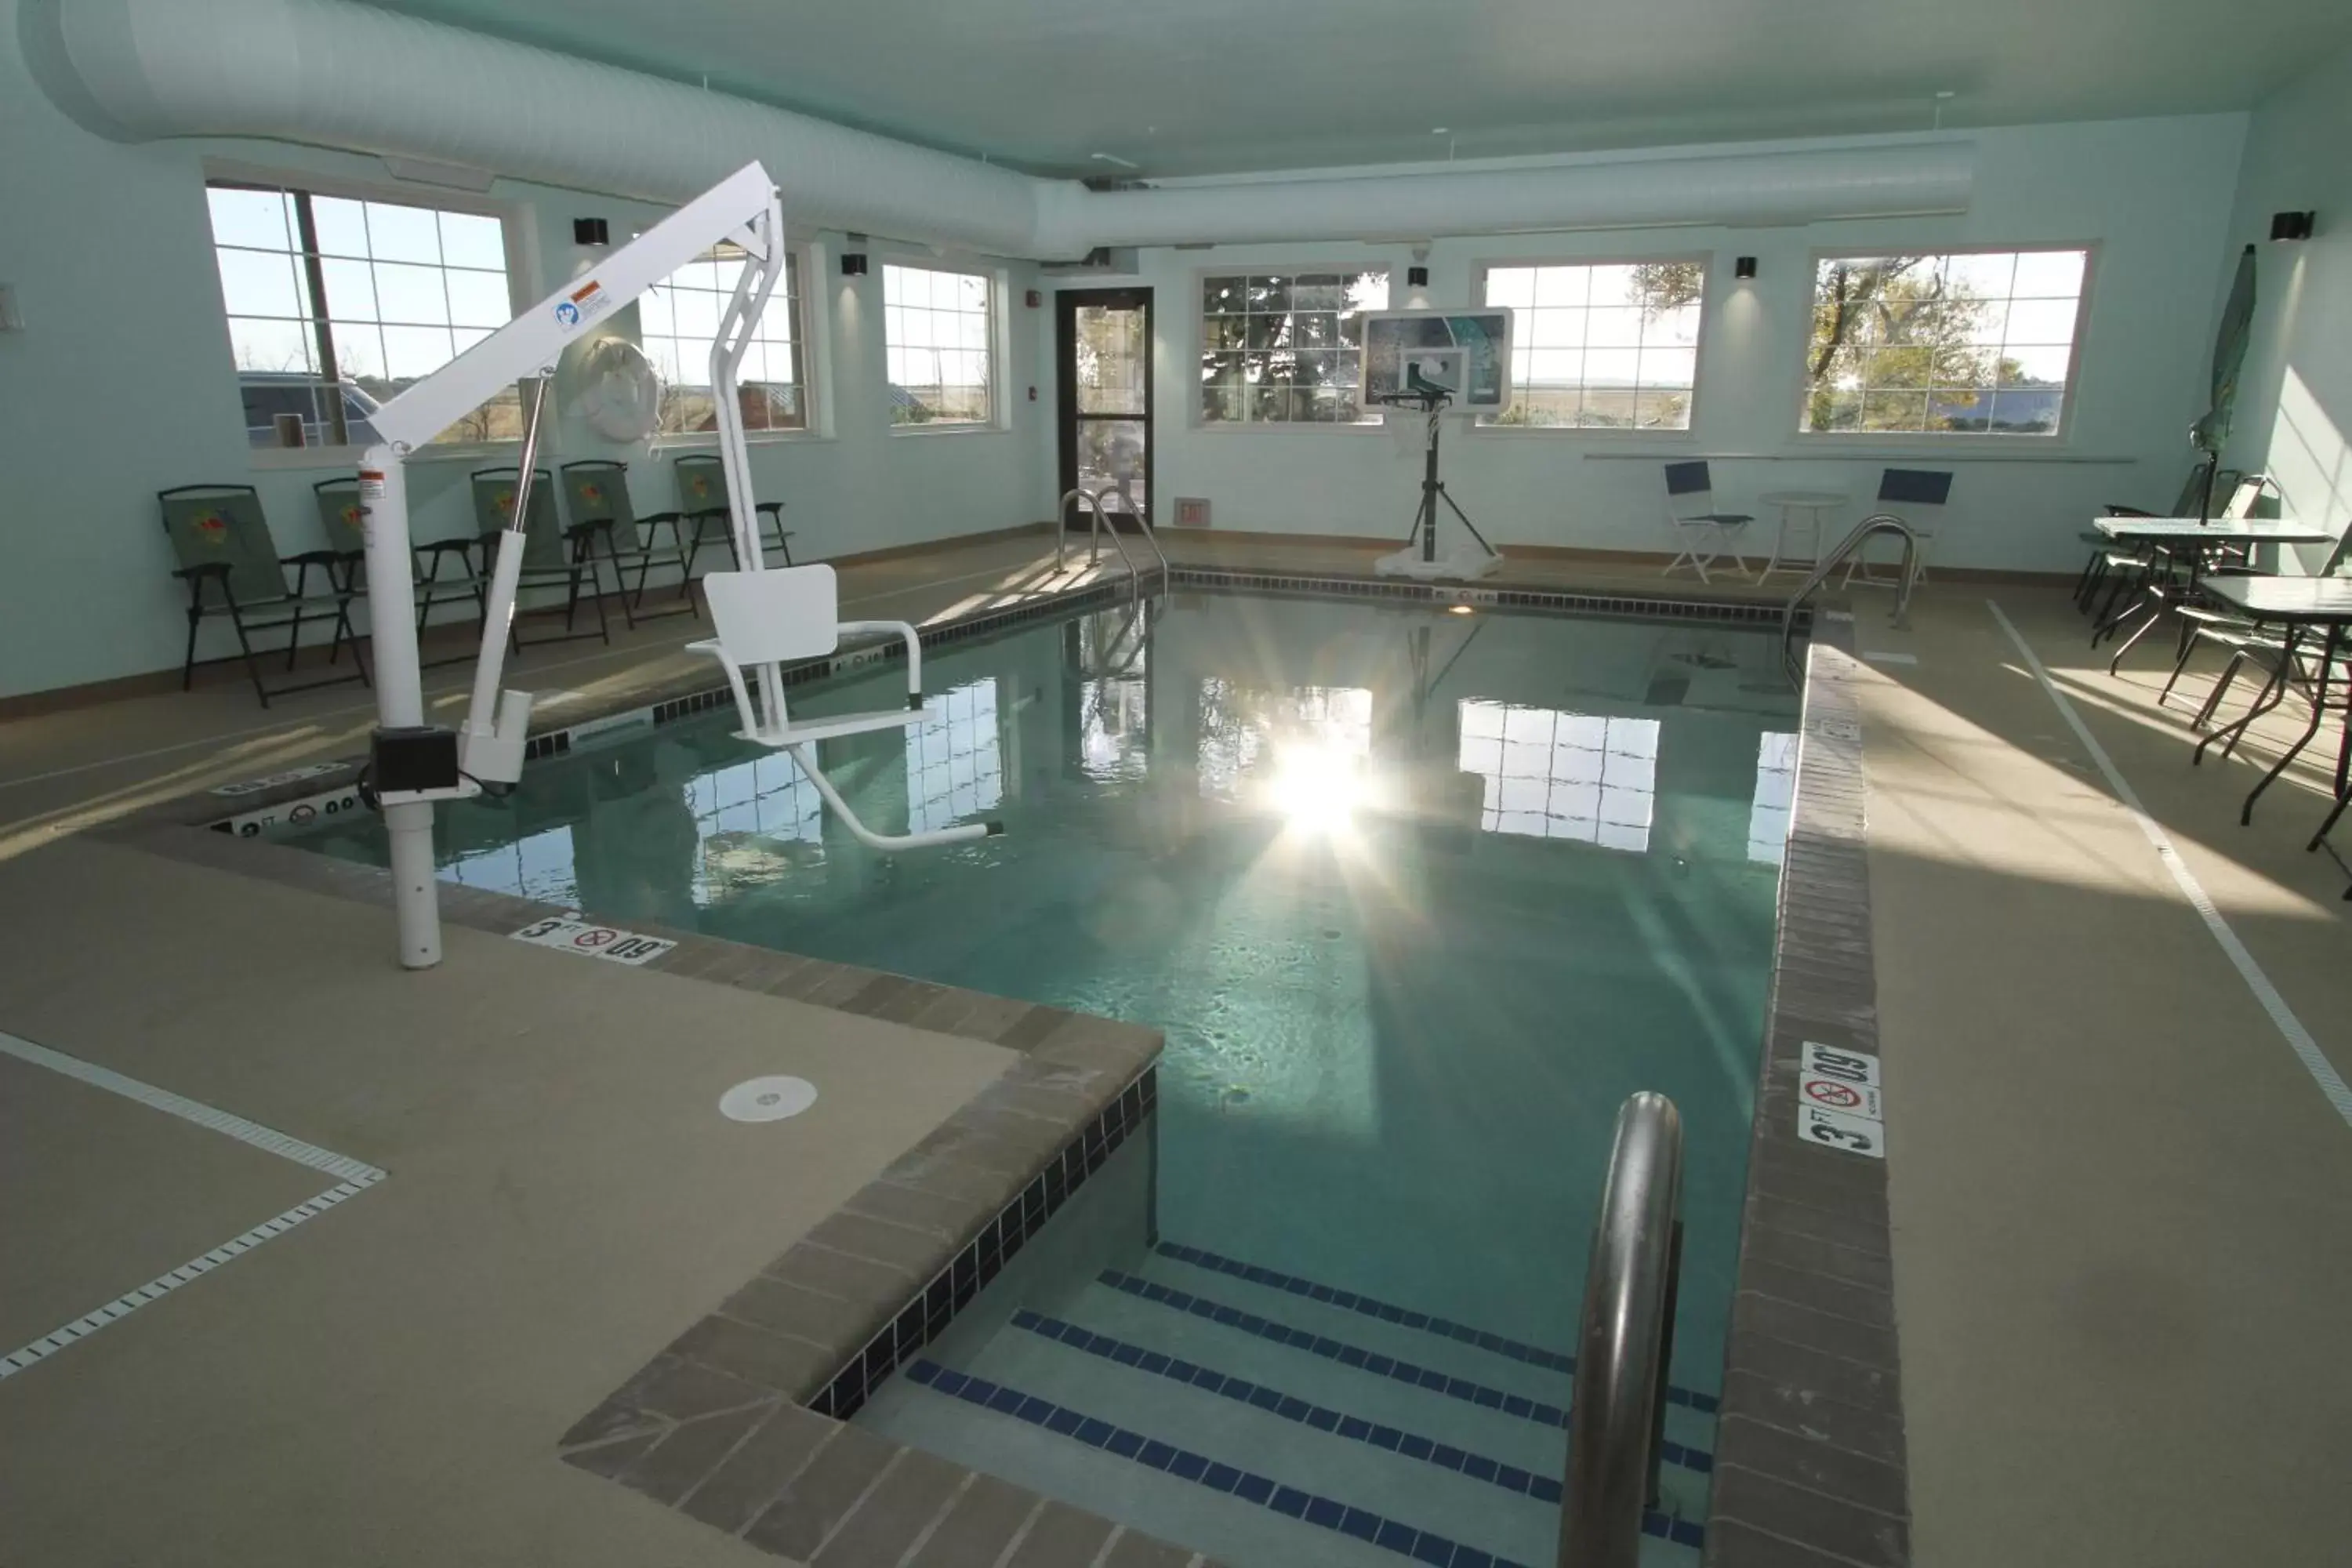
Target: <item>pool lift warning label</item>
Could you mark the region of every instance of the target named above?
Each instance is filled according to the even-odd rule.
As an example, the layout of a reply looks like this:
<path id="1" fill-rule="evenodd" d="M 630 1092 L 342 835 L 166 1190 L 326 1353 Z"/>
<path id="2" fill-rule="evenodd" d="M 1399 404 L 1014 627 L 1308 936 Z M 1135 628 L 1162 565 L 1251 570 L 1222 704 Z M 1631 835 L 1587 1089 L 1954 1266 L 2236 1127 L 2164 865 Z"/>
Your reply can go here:
<path id="1" fill-rule="evenodd" d="M 1806 1142 L 1877 1159 L 1885 1159 L 1885 1140 L 1877 1057 L 1871 1054 L 1833 1048 L 1808 1040 L 1801 1048 L 1797 1132 Z"/>

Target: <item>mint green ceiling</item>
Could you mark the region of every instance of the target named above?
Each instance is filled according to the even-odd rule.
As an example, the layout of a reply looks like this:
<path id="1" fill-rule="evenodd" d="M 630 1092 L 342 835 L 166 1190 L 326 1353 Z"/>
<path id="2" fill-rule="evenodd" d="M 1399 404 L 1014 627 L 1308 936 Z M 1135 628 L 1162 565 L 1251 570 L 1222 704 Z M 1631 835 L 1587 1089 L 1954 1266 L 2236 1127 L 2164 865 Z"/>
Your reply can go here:
<path id="1" fill-rule="evenodd" d="M 2337 0 L 375 0 L 387 7 L 624 65 L 1037 172 L 1122 174 L 1100 152 L 1164 175 L 1443 157 L 1478 156 L 1735 139 L 1927 129 L 1942 90 L 1947 127 L 2243 109 L 2294 71 L 2352 41 L 2352 4 Z"/>

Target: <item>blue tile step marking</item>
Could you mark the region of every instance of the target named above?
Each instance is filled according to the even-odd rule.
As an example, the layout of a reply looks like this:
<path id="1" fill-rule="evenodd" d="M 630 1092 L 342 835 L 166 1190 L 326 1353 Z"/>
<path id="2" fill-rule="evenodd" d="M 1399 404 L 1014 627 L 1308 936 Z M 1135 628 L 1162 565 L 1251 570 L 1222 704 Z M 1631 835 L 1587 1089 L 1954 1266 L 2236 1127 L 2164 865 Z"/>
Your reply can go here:
<path id="1" fill-rule="evenodd" d="M 1008 1415 L 1188 1482 L 1375 1545 L 1436 1568 L 1524 1568 L 1515 1562 L 1377 1514 L 1297 1489 L 1015 1389 L 945 1368 L 926 1359 L 916 1361 L 904 1374 L 915 1384 L 971 1405 Z M 1704 1547 L 1705 1531 L 1698 1524 L 1650 1512 L 1643 1517 L 1643 1533 L 1691 1547 Z"/>
<path id="2" fill-rule="evenodd" d="M 1012 1320 L 1014 1327 L 1107 1360 L 1231 1399 L 1282 1418 L 1470 1477 L 1555 1506 L 1561 1501 L 1562 1487 L 1558 1479 L 1441 1442 L 1335 1410 L 1280 1391 L 1023 1309 Z M 1669 1440 L 1661 1442 L 1665 1461 L 1703 1473 L 1712 1473 L 1712 1456 Z"/>
<path id="3" fill-rule="evenodd" d="M 1157 1253 L 1171 1259 L 1415 1331 L 1424 1331 L 1543 1368 L 1573 1376 L 1577 1365 L 1572 1356 L 1403 1308 L 1372 1298 L 1234 1259 L 1202 1248 L 1164 1241 L 1156 1245 Z M 1716 1395 L 1670 1386 L 1668 1401 L 1705 1414 L 1715 1414 L 1719 1404 Z"/>
<path id="4" fill-rule="evenodd" d="M 1115 1270 L 1104 1270 L 1100 1282 L 1132 1296 L 1296 1349 L 1304 1350 L 1350 1367 L 1516 1417 L 1566 1430 L 1570 1421 L 1566 1409 L 1528 1398 L 1265 1319 L 1221 1303 Z M 1712 1456 L 1702 1450 L 1662 1439 L 1662 1453 L 1667 1462 L 1701 1473 L 1712 1473 Z"/>

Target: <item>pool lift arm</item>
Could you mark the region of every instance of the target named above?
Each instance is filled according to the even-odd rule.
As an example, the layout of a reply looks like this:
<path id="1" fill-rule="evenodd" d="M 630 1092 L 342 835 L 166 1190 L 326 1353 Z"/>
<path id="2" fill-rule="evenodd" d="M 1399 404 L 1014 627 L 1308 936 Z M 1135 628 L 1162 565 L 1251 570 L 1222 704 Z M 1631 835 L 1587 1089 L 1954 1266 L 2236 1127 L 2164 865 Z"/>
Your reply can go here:
<path id="1" fill-rule="evenodd" d="M 469 706 L 459 731 L 426 723 L 415 623 L 405 614 L 377 615 L 373 632 L 379 720 L 372 745 L 371 779 L 388 829 L 402 965 L 429 968 L 441 958 L 432 831 L 435 803 L 508 792 L 520 778 L 532 706 L 530 692 L 499 689 L 524 553 L 539 430 L 548 382 L 562 352 L 591 328 L 722 241 L 736 244 L 748 257 L 711 349 L 719 456 L 728 480 L 728 515 L 745 580 L 783 574 L 765 572 L 737 390 L 736 368 L 786 264 L 781 206 L 772 180 L 756 161 L 736 172 L 376 410 L 371 419 L 382 439 L 366 449 L 360 468 L 367 573 L 377 608 L 408 604 L 415 581 L 404 466 L 412 452 L 506 387 L 534 379 L 509 525 L 499 537 Z M 981 836 L 984 825 L 893 841 L 865 830 L 814 767 L 814 747 L 796 735 L 793 752 L 859 838 L 887 848 Z M 757 674 L 771 713 L 782 723 L 781 671 L 764 664 Z M 902 726 L 923 719 L 918 685 L 908 711 L 888 716 Z"/>

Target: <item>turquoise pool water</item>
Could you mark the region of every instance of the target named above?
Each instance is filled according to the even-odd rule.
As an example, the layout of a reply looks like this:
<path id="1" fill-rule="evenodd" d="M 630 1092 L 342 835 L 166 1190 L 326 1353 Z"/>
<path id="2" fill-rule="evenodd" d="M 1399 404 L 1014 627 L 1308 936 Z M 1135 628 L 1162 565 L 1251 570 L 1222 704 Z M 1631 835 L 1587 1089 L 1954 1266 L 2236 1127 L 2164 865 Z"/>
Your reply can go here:
<path id="1" fill-rule="evenodd" d="M 1664 1091 L 1685 1117 L 1687 1238 L 1674 1379 L 1694 1390 L 1718 1386 L 1791 767 L 1795 708 L 1769 636 L 1733 629 L 1267 597 L 1178 594 L 1135 620 L 1125 607 L 1024 628 L 927 661 L 934 719 L 919 729 L 825 743 L 825 765 L 871 824 L 1001 818 L 1003 837 L 891 858 L 849 841 L 791 761 L 731 739 L 732 713 L 616 735 L 531 767 L 514 799 L 442 814 L 445 876 L 554 902 L 1154 1025 L 1167 1031 L 1155 1195 L 1162 1237 L 1562 1351 L 1571 1349 L 1588 1241 L 1615 1110 L 1637 1089 Z M 808 713 L 894 705 L 903 674 L 885 666 L 794 697 Z M 380 861 L 381 832 L 359 824 L 307 837 L 326 853 Z"/>

